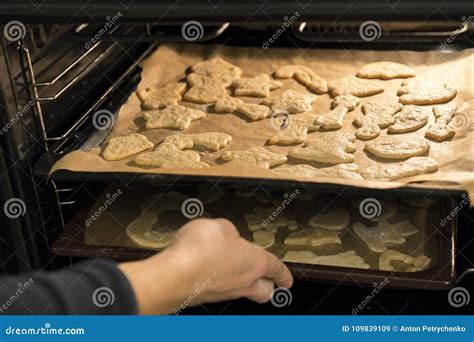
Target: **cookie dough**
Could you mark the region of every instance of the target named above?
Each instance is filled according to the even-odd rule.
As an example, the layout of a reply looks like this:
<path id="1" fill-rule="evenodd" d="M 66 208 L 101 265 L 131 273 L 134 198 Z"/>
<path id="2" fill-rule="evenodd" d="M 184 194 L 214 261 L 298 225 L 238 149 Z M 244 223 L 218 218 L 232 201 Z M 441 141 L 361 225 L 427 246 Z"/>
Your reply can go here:
<path id="1" fill-rule="evenodd" d="M 416 74 L 414 70 L 407 66 L 403 64 L 392 62 L 384 61 L 367 64 L 363 66 L 359 72 L 357 73 L 357 77 L 363 78 L 374 79 L 380 79 L 385 80 L 397 78 L 405 78 L 414 77 Z"/>
<path id="2" fill-rule="evenodd" d="M 174 128 L 182 130 L 189 128 L 191 122 L 202 118 L 206 116 L 206 113 L 200 110 L 193 109 L 185 107 L 178 105 L 170 105 L 163 109 L 153 110 L 143 112 L 143 117 L 146 121 L 145 128 L 149 129 L 166 128 Z"/>
<path id="3" fill-rule="evenodd" d="M 332 231 L 325 229 L 312 227 L 305 230 L 299 230 L 292 233 L 285 238 L 284 243 L 288 245 L 307 245 L 315 247 L 330 244 L 336 244 L 340 245 L 342 243 L 340 238 L 336 231 Z"/>
<path id="4" fill-rule="evenodd" d="M 330 209 L 323 213 L 313 216 L 309 220 L 309 225 L 313 227 L 321 228 L 334 231 L 338 231 L 344 229 L 349 225 L 350 219 L 350 215 L 348 211 L 344 209 Z"/>
<path id="5" fill-rule="evenodd" d="M 184 99 L 190 102 L 201 104 L 213 103 L 222 98 L 229 97 L 226 89 L 226 85 L 219 80 L 206 76 L 193 73 L 188 75 L 187 80 L 190 87 L 184 95 Z"/>
<path id="6" fill-rule="evenodd" d="M 284 85 L 279 81 L 271 80 L 268 75 L 262 73 L 254 77 L 237 79 L 232 82 L 232 87 L 234 87 L 234 96 L 239 96 L 267 97 L 270 95 L 270 91 L 277 89 Z"/>
<path id="7" fill-rule="evenodd" d="M 271 247 L 275 242 L 275 235 L 269 231 L 261 230 L 257 230 L 252 234 L 254 241 L 252 242 L 259 246 L 266 249 Z"/>
<path id="8" fill-rule="evenodd" d="M 290 230 L 294 230 L 298 228 L 298 223 L 286 215 L 281 209 L 275 208 L 267 208 L 255 207 L 253 213 L 244 214 L 244 217 L 248 225 L 248 228 L 252 231 L 256 231 L 264 229 L 273 233 L 274 235 L 279 227 L 286 228 Z"/>
<path id="9" fill-rule="evenodd" d="M 355 136 L 349 133 L 335 132 L 331 132 L 329 133 L 324 133 L 318 136 L 318 138 L 307 142 L 304 147 L 296 148 L 290 150 L 289 155 L 293 158 L 331 164 L 350 163 L 354 162 L 354 157 L 352 154 L 357 150 L 353 143 L 355 140 Z"/>
<path id="10" fill-rule="evenodd" d="M 287 90 L 282 94 L 276 97 L 272 97 L 267 99 L 264 99 L 262 103 L 271 107 L 272 111 L 286 111 L 289 113 L 295 113 L 310 112 L 312 108 L 312 104 L 316 99 L 316 95 L 310 94 L 306 94 L 293 90 Z"/>
<path id="11" fill-rule="evenodd" d="M 325 129 L 338 129 L 342 128 L 343 120 L 345 115 L 349 112 L 355 109 L 355 107 L 361 102 L 357 97 L 350 95 L 340 95 L 335 98 L 331 106 L 333 109 L 323 115 L 316 116 L 315 125 L 319 126 Z"/>
<path id="12" fill-rule="evenodd" d="M 167 137 L 162 144 L 174 144 L 177 148 L 181 150 L 186 149 L 190 149 L 194 147 L 194 145 L 200 146 L 216 151 L 228 145 L 232 141 L 232 137 L 226 133 L 216 132 L 204 132 L 206 133 L 184 134 L 178 133 Z"/>
<path id="13" fill-rule="evenodd" d="M 214 107 L 215 111 L 219 113 L 240 113 L 244 115 L 252 121 L 261 120 L 268 117 L 271 113 L 271 109 L 267 106 L 256 104 L 248 103 L 244 103 L 241 99 L 231 98 L 224 98 L 217 101 Z"/>
<path id="14" fill-rule="evenodd" d="M 110 161 L 114 161 L 121 160 L 134 155 L 143 151 L 151 149 L 154 147 L 154 144 L 147 139 L 146 136 L 139 134 L 134 134 L 127 136 L 123 136 L 111 138 L 108 143 L 101 156 L 106 160 Z"/>
<path id="15" fill-rule="evenodd" d="M 433 110 L 435 117 L 435 123 L 429 126 L 424 136 L 435 141 L 440 142 L 451 139 L 455 134 L 455 129 L 450 125 L 451 121 L 455 114 L 457 109 L 456 105 L 449 103 L 450 104 L 434 106 Z"/>
<path id="16" fill-rule="evenodd" d="M 415 257 L 405 254 L 395 250 L 386 250 L 379 256 L 378 265 L 379 269 L 383 271 L 393 271 L 412 272 L 416 272 L 421 271 L 427 268 L 430 264 L 432 260 L 428 257 L 426 255 L 422 255 Z M 401 270 L 394 267 L 391 263 L 393 261 L 398 261 L 411 266 Z"/>
<path id="17" fill-rule="evenodd" d="M 285 175 L 293 175 L 297 177 L 317 178 L 324 177 L 328 177 L 343 178 L 348 179 L 359 180 L 363 179 L 359 173 L 359 169 L 358 165 L 354 164 L 342 164 L 324 168 L 315 168 L 309 165 L 301 164 L 297 165 L 285 165 L 279 166 L 271 170 Z"/>
<path id="18" fill-rule="evenodd" d="M 275 78 L 285 79 L 294 78 L 296 81 L 305 86 L 315 93 L 320 94 L 324 93 L 328 91 L 327 82 L 307 67 L 299 65 L 287 65 L 278 69 L 275 73 Z"/>
<path id="19" fill-rule="evenodd" d="M 399 100 L 402 104 L 409 105 L 427 105 L 445 103 L 453 99 L 457 94 L 457 90 L 443 82 L 435 81 L 419 78 L 402 81 L 402 84 L 397 93 L 400 97 Z"/>
<path id="20" fill-rule="evenodd" d="M 249 162 L 265 168 L 269 168 L 275 166 L 285 163 L 287 160 L 286 156 L 278 153 L 274 153 L 269 151 L 264 148 L 259 146 L 260 147 L 254 147 L 247 150 L 235 151 L 226 151 L 221 154 L 221 158 L 226 161 L 230 161 L 235 160 Z"/>
<path id="21" fill-rule="evenodd" d="M 328 87 L 333 96 L 346 95 L 351 95 L 361 97 L 373 95 L 380 93 L 384 91 L 384 87 L 382 83 L 378 81 L 363 79 L 352 76 L 348 76 L 341 79 L 329 82 Z"/>
<path id="22" fill-rule="evenodd" d="M 192 72 L 201 75 L 206 76 L 210 78 L 218 81 L 226 87 L 230 86 L 232 81 L 233 80 L 240 77 L 243 71 L 238 67 L 226 61 L 219 57 L 215 57 L 208 60 L 198 62 L 191 67 Z"/>
<path id="23" fill-rule="evenodd" d="M 438 164 L 434 159 L 426 157 L 414 157 L 403 162 L 376 166 L 367 168 L 361 172 L 362 176 L 366 179 L 389 181 L 393 181 L 398 179 L 417 175 L 437 171 L 438 169 Z"/>
<path id="24" fill-rule="evenodd" d="M 397 137 L 391 138 L 385 138 L 379 139 L 366 143 L 365 150 L 378 157 L 386 159 L 404 159 L 425 154 L 430 150 L 430 143 L 423 138 L 413 137 L 409 140 L 405 139 L 401 139 Z"/>
<path id="25" fill-rule="evenodd" d="M 362 105 L 362 111 L 364 115 L 360 115 L 355 118 L 354 124 L 359 127 L 356 131 L 356 138 L 363 140 L 368 140 L 376 138 L 380 133 L 380 129 L 389 127 L 395 123 L 395 118 L 392 116 L 402 109 L 402 104 L 391 104 L 387 103 L 381 104 L 373 102 L 367 102 Z"/>
<path id="26" fill-rule="evenodd" d="M 370 268 L 369 264 L 365 263 L 364 259 L 356 254 L 356 252 L 352 250 L 340 253 L 333 255 L 318 255 L 310 251 L 288 251 L 283 258 L 284 263 L 285 262 L 318 265 L 333 266 L 355 268 L 368 269 Z"/>
<path id="27" fill-rule="evenodd" d="M 388 132 L 393 133 L 404 133 L 414 131 L 426 125 L 430 114 L 427 108 L 411 105 L 407 105 L 402 108 L 400 112 L 396 113 L 393 117 L 395 119 L 395 123 L 388 127 Z"/>
<path id="28" fill-rule="evenodd" d="M 174 144 L 168 143 L 161 143 L 155 151 L 141 153 L 134 158 L 134 163 L 141 166 L 157 167 L 170 169 L 179 168 L 200 168 L 209 167 L 208 163 L 201 162 L 199 153 L 192 151 L 183 151 L 177 148 Z"/>
<path id="29" fill-rule="evenodd" d="M 380 221 L 375 227 L 371 227 L 359 222 L 354 223 L 353 228 L 355 233 L 373 252 L 380 253 L 386 251 L 388 247 L 395 245 L 400 245 L 406 242 L 405 238 L 420 232 L 417 228 L 407 220 L 402 221 L 394 224 L 392 224 L 387 221 Z"/>
<path id="30" fill-rule="evenodd" d="M 181 82 L 179 83 L 173 83 L 160 87 L 152 87 L 140 90 L 137 91 L 137 97 L 141 100 L 143 108 L 150 109 L 158 109 L 163 108 L 169 105 L 178 105 L 178 101 L 179 101 L 186 88 L 186 84 Z"/>

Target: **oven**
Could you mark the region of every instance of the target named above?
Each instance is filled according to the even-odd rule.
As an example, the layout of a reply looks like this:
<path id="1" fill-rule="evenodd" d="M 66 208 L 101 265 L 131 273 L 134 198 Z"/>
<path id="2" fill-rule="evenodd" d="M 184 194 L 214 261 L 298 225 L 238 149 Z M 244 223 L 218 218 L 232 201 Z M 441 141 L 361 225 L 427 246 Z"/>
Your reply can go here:
<path id="1" fill-rule="evenodd" d="M 377 270 L 359 270 L 326 266 L 303 267 L 297 264 L 290 265 L 296 279 L 291 305 L 276 307 L 271 304 L 258 306 L 244 300 L 197 307 L 184 312 L 204 314 L 457 314 L 472 312 L 472 302 L 459 306 L 452 303 L 453 289 L 463 289 L 472 295 L 474 254 L 473 211 L 467 204 L 468 194 L 458 189 L 421 187 L 404 187 L 386 190 L 324 184 L 303 184 L 297 182 L 226 177 L 202 177 L 123 173 L 51 172 L 53 165 L 70 151 L 99 146 L 114 127 L 104 130 L 94 125 L 94 115 L 102 110 L 116 114 L 141 81 L 142 62 L 163 44 L 206 45 L 214 44 L 235 47 L 259 46 L 279 32 L 271 48 L 395 51 L 399 50 L 424 51 L 440 50 L 444 53 L 472 48 L 474 37 L 472 14 L 461 0 L 439 4 L 428 1 L 335 1 L 331 2 L 239 1 L 154 1 L 129 1 L 47 1 L 39 3 L 24 1 L 5 2 L 0 5 L 2 40 L 0 55 L 0 124 L 2 128 L 0 140 L 0 198 L 4 210 L 1 217 L 0 256 L 2 273 L 66 267 L 84 258 L 99 257 L 121 260 L 135 260 L 151 255 L 153 251 L 124 246 L 85 244 L 87 220 L 94 205 L 108 200 L 104 196 L 119 188 L 124 194 L 120 200 L 137 193 L 176 190 L 194 196 L 201 186 L 227 194 L 238 189 L 247 195 L 243 198 L 230 197 L 225 203 L 236 208 L 263 192 L 276 201 L 295 189 L 303 189 L 307 197 L 312 194 L 349 203 L 355 198 L 387 199 L 425 210 L 424 223 L 436 237 L 437 265 L 427 271 L 413 273 L 382 272 Z M 183 25 L 191 21 L 197 23 L 202 31 L 191 39 L 182 33 Z M 383 33 L 374 39 L 361 34 L 361 27 L 368 24 Z M 294 12 L 299 14 L 282 30 L 283 25 Z M 439 222 L 453 212 L 457 214 L 440 226 Z M 218 215 L 232 217 L 232 210 L 225 209 Z M 372 299 L 373 289 L 381 286 L 380 293 Z M 356 308 L 365 299 L 367 303 L 360 309 Z M 303 207 L 312 201 L 310 196 Z"/>

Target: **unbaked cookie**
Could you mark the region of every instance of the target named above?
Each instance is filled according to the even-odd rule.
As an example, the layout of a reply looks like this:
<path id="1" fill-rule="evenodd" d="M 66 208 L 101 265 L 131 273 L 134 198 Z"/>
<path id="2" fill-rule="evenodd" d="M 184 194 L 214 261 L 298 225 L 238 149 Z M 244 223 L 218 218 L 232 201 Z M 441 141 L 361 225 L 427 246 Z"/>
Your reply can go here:
<path id="1" fill-rule="evenodd" d="M 406 238 L 419 232 L 417 228 L 407 220 L 392 224 L 387 221 L 380 221 L 375 227 L 371 227 L 359 222 L 354 223 L 353 229 L 356 234 L 373 252 L 380 253 L 384 252 L 389 246 L 405 244 Z"/>
<path id="2" fill-rule="evenodd" d="M 354 134 L 339 132 L 332 132 L 330 133 L 326 133 L 319 135 L 317 139 L 312 140 L 306 143 L 305 147 L 295 148 L 289 151 L 289 156 L 297 159 L 314 161 L 324 163 L 334 164 L 347 163 L 351 163 L 355 160 L 353 154 L 356 150 L 356 146 L 352 143 L 356 140 Z"/>
<path id="3" fill-rule="evenodd" d="M 430 258 L 425 255 L 420 255 L 416 257 L 413 257 L 395 250 L 386 250 L 379 256 L 378 265 L 379 269 L 385 271 L 391 271 L 414 272 L 421 271 L 427 268 L 431 262 L 431 258 Z M 401 270 L 394 267 L 391 263 L 393 261 L 398 261 L 403 263 L 409 265 L 409 267 Z"/>
<path id="4" fill-rule="evenodd" d="M 194 144 L 200 146 L 216 151 L 224 147 L 229 144 L 232 140 L 231 136 L 225 133 L 217 132 L 207 132 L 203 133 L 187 134 L 182 134 L 178 133 L 167 137 L 162 144 L 170 143 L 175 145 L 180 150 L 193 148 Z"/>
<path id="5" fill-rule="evenodd" d="M 143 106 L 147 109 L 159 109 L 165 107 L 169 105 L 178 105 L 178 101 L 180 100 L 183 93 L 186 88 L 186 83 L 179 82 L 181 83 L 172 83 L 165 86 L 159 87 L 152 87 L 137 91 L 137 96 L 141 101 Z"/>
<path id="6" fill-rule="evenodd" d="M 226 89 L 226 85 L 219 80 L 206 76 L 193 73 L 187 76 L 187 81 L 190 86 L 189 90 L 184 94 L 184 99 L 191 102 L 196 103 L 202 104 L 213 103 L 220 99 L 224 97 L 229 97 Z"/>
<path id="7" fill-rule="evenodd" d="M 320 94 L 327 92 L 327 82 L 307 67 L 299 65 L 287 65 L 278 69 L 275 73 L 275 78 L 285 79 L 294 78 L 296 81 L 305 86 L 315 93 Z"/>
<path id="8" fill-rule="evenodd" d="M 311 251 L 288 251 L 285 255 L 282 260 L 285 262 L 318 265 L 346 267 L 354 268 L 369 269 L 370 265 L 366 263 L 363 258 L 357 255 L 355 251 L 351 250 L 333 255 L 317 255 Z"/>
<path id="9" fill-rule="evenodd" d="M 355 117 L 354 124 L 359 127 L 356 131 L 356 137 L 362 140 L 368 140 L 376 138 L 380 133 L 380 129 L 388 127 L 396 122 L 393 116 L 402 109 L 402 104 L 381 104 L 373 102 L 367 102 L 362 105 L 362 112 L 365 114 Z"/>
<path id="10" fill-rule="evenodd" d="M 277 153 L 271 152 L 262 147 L 254 147 L 247 150 L 235 151 L 226 151 L 221 154 L 221 158 L 226 161 L 230 161 L 235 160 L 249 162 L 265 168 L 268 168 L 282 164 L 287 161 L 287 156 Z"/>
<path id="11" fill-rule="evenodd" d="M 270 137 L 268 141 L 269 144 L 290 145 L 302 143 L 306 140 L 307 134 L 308 131 L 312 131 L 319 130 L 319 126 L 315 125 L 314 122 L 317 115 L 310 113 L 302 113 L 289 116 L 284 118 L 290 122 L 286 126 L 279 130 Z"/>
<path id="12" fill-rule="evenodd" d="M 230 86 L 233 79 L 239 78 L 242 73 L 241 69 L 234 65 L 226 61 L 219 57 L 215 57 L 208 60 L 198 62 L 191 67 L 192 71 L 197 74 L 207 76 L 222 83 L 225 87 Z"/>
<path id="13" fill-rule="evenodd" d="M 299 177 L 315 178 L 326 177 L 344 178 L 347 179 L 359 180 L 363 179 L 359 173 L 359 169 L 358 165 L 354 164 L 342 164 L 329 167 L 325 168 L 315 168 L 309 165 L 301 164 L 297 165 L 285 165 L 279 166 L 271 170 L 285 175 L 293 175 Z"/>
<path id="14" fill-rule="evenodd" d="M 275 242 L 275 235 L 269 231 L 261 230 L 257 230 L 259 231 L 255 231 L 252 235 L 254 240 L 253 243 L 261 247 L 266 249 L 271 247 Z"/>
<path id="15" fill-rule="evenodd" d="M 234 96 L 239 96 L 267 97 L 270 95 L 270 91 L 282 87 L 282 82 L 273 80 L 270 79 L 268 75 L 262 73 L 254 77 L 237 79 L 232 82 L 232 87 L 234 87 Z"/>
<path id="16" fill-rule="evenodd" d="M 290 230 L 294 230 L 298 228 L 298 223 L 292 219 L 282 212 L 277 213 L 277 208 L 267 208 L 255 207 L 253 213 L 244 214 L 244 217 L 248 225 L 248 228 L 252 231 L 257 231 L 263 229 L 272 232 L 274 235 L 279 227 L 286 228 Z"/>
<path id="17" fill-rule="evenodd" d="M 145 128 L 149 129 L 166 128 L 176 128 L 182 130 L 186 129 L 190 126 L 191 122 L 205 117 L 206 113 L 200 110 L 185 107 L 178 105 L 170 105 L 163 109 L 154 110 L 148 111 L 143 112 L 143 117 L 146 121 Z"/>
<path id="18" fill-rule="evenodd" d="M 360 99 L 354 96 L 350 95 L 340 95 L 335 98 L 331 106 L 333 109 L 323 115 L 318 115 L 315 121 L 315 125 L 319 126 L 325 129 L 338 129 L 342 128 L 343 120 L 345 115 L 349 112 L 355 109 L 358 104 L 360 103 Z"/>
<path id="19" fill-rule="evenodd" d="M 135 164 L 143 166 L 166 168 L 200 168 L 209 167 L 208 163 L 201 162 L 199 153 L 192 151 L 183 151 L 179 149 L 173 144 L 169 143 L 163 144 L 162 142 L 155 151 L 147 152 L 142 153 L 135 157 L 134 162 Z"/>
<path id="20" fill-rule="evenodd" d="M 268 117 L 271 113 L 271 109 L 267 106 L 256 104 L 248 103 L 244 103 L 241 99 L 231 98 L 224 98 L 217 101 L 214 107 L 215 111 L 221 113 L 240 113 L 244 115 L 253 121 L 261 120 Z"/>
<path id="21" fill-rule="evenodd" d="M 437 171 L 438 165 L 434 159 L 426 157 L 413 157 L 403 162 L 391 164 L 379 165 L 362 170 L 362 176 L 366 179 L 390 181 L 426 173 Z"/>
<path id="22" fill-rule="evenodd" d="M 407 105 L 402 108 L 400 112 L 396 113 L 393 117 L 395 119 L 395 123 L 388 127 L 388 132 L 393 133 L 404 133 L 414 131 L 426 125 L 428 121 L 429 117 L 429 112 L 428 108 L 411 105 Z"/>
<path id="23" fill-rule="evenodd" d="M 330 244 L 336 244 L 340 245 L 342 243 L 340 237 L 336 231 L 332 231 L 325 229 L 313 227 L 305 230 L 299 230 L 292 233 L 285 238 L 284 243 L 288 245 L 307 245 L 315 247 Z"/>
<path id="24" fill-rule="evenodd" d="M 448 104 L 444 105 L 433 106 L 433 110 L 435 117 L 435 123 L 429 126 L 425 134 L 425 137 L 439 142 L 451 139 L 455 134 L 454 128 L 450 125 L 451 121 L 454 116 L 456 112 L 457 108 L 455 104 Z"/>
<path id="25" fill-rule="evenodd" d="M 425 154 L 430 150 L 430 143 L 423 138 L 414 137 L 409 140 L 387 137 L 385 138 L 379 139 L 366 143 L 365 150 L 378 157 L 386 159 L 404 159 Z"/>
<path id="26" fill-rule="evenodd" d="M 403 64 L 393 62 L 384 61 L 380 62 L 376 62 L 367 64 L 361 68 L 361 70 L 356 75 L 361 78 L 378 79 L 382 79 L 384 80 L 396 78 L 406 78 L 413 77 L 416 75 L 414 70 L 407 66 Z"/>
<path id="27" fill-rule="evenodd" d="M 418 78 L 413 79 L 402 81 L 402 86 L 398 89 L 399 100 L 402 104 L 411 105 L 426 105 L 444 103 L 450 101 L 456 96 L 457 92 L 455 88 L 448 86 L 445 82 L 434 81 Z"/>
<path id="28" fill-rule="evenodd" d="M 368 96 L 380 93 L 384 91 L 384 87 L 382 83 L 378 81 L 363 79 L 352 76 L 348 76 L 334 81 L 329 81 L 328 87 L 331 92 L 333 96 L 346 95 L 352 95 L 361 97 Z"/>
<path id="29" fill-rule="evenodd" d="M 325 229 L 335 231 L 341 230 L 347 227 L 350 221 L 350 215 L 348 211 L 344 209 L 331 209 L 317 215 L 313 216 L 309 219 L 309 225 L 313 227 Z"/>
<path id="30" fill-rule="evenodd" d="M 101 156 L 106 160 L 110 161 L 114 161 L 121 160 L 134 155 L 143 151 L 148 150 L 153 148 L 154 144 L 147 139 L 146 136 L 139 134 L 134 134 L 127 136 L 123 136 L 111 138 L 108 143 Z"/>
<path id="31" fill-rule="evenodd" d="M 166 247 L 170 244 L 175 234 L 175 229 L 180 227 L 169 227 L 160 225 L 160 217 L 164 212 L 172 210 L 180 210 L 180 205 L 187 197 L 183 194 L 176 192 L 168 192 L 160 197 L 159 203 L 143 206 L 143 210 L 136 219 L 129 224 L 126 229 L 126 233 L 129 238 L 139 246 L 154 250 Z"/>
<path id="32" fill-rule="evenodd" d="M 266 99 L 264 99 L 262 103 L 271 107 L 273 111 L 281 110 L 286 111 L 290 113 L 298 113 L 307 112 L 311 111 L 312 104 L 316 99 L 316 95 L 310 94 L 306 94 L 293 90 L 287 90 L 280 95 L 279 96 Z"/>

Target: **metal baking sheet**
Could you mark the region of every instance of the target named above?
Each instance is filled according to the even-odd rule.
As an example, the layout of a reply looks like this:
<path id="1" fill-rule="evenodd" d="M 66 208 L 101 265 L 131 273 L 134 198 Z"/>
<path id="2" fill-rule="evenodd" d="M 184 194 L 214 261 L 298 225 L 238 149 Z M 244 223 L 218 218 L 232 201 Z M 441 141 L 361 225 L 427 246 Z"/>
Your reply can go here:
<path id="1" fill-rule="evenodd" d="M 427 198 L 423 196 L 390 193 L 386 192 L 375 198 L 393 201 L 400 208 L 394 220 L 408 218 L 419 229 L 419 233 L 407 239 L 407 243 L 394 249 L 410 254 L 425 254 L 433 259 L 431 267 L 423 271 L 412 273 L 378 271 L 377 266 L 377 255 L 372 253 L 355 235 L 350 227 L 342 232 L 342 246 L 309 247 L 284 245 L 282 241 L 291 231 L 280 228 L 277 234 L 277 243 L 268 250 L 281 257 L 289 250 L 311 250 L 318 254 L 333 254 L 348 250 L 354 250 L 372 267 L 367 270 L 341 267 L 299 264 L 288 264 L 292 271 L 297 277 L 309 280 L 329 282 L 357 283 L 369 285 L 387 278 L 389 286 L 400 287 L 442 289 L 453 285 L 455 274 L 455 269 L 456 223 L 451 221 L 448 225 L 440 227 L 440 221 L 453 205 L 445 196 Z M 104 256 L 119 260 L 141 259 L 156 252 L 143 249 L 128 238 L 125 232 L 127 225 L 140 214 L 140 202 L 146 197 L 156 196 L 158 202 L 163 188 L 136 185 L 129 189 L 118 184 L 109 186 L 94 204 L 84 207 L 72 220 L 53 246 L 53 251 L 58 254 L 76 256 Z M 355 198 L 368 198 L 368 193 L 349 190 L 335 193 L 329 190 L 325 192 L 315 192 L 301 187 L 281 188 L 264 185 L 242 188 L 250 194 L 243 198 L 236 197 L 234 188 L 219 185 L 215 191 L 223 191 L 223 197 L 214 203 L 204 205 L 204 210 L 210 217 L 226 217 L 235 223 L 244 238 L 251 239 L 251 234 L 242 214 L 251 212 L 255 206 L 270 207 L 278 205 L 285 195 L 299 188 L 301 199 L 296 198 L 285 210 L 285 214 L 297 220 L 301 228 L 307 227 L 308 218 L 323 209 L 339 207 L 350 208 L 352 222 L 363 219 L 358 215 L 358 209 L 351 206 L 351 201 Z M 198 199 L 200 194 L 196 186 L 180 186 L 172 189 Z M 114 200 L 95 220 L 91 221 L 91 217 L 95 215 L 120 188 L 123 193 Z M 257 198 L 262 197 L 271 199 L 273 203 L 261 203 Z"/>

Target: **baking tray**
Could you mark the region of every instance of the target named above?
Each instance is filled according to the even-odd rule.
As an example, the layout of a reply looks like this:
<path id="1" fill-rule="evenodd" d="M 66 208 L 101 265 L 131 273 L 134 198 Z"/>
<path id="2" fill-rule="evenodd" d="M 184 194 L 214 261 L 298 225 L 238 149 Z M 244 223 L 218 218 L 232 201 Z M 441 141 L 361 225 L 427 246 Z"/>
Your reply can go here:
<path id="1" fill-rule="evenodd" d="M 425 223 L 426 227 L 433 227 L 432 232 L 436 246 L 433 258 L 433 266 L 423 271 L 413 273 L 399 272 L 388 272 L 375 269 L 356 269 L 341 267 L 287 263 L 296 279 L 323 282 L 368 285 L 384 281 L 391 287 L 398 288 L 443 289 L 451 288 L 456 282 L 456 220 L 449 221 L 445 226 L 440 227 L 440 220 L 448 215 L 457 202 L 446 197 L 433 195 L 430 199 L 436 199 L 436 208 L 430 208 Z M 52 250 L 56 254 L 69 256 L 84 257 L 99 257 L 110 258 L 118 261 L 142 259 L 157 252 L 146 250 L 123 242 L 112 233 L 113 243 L 91 245 L 90 240 L 86 245 L 86 230 L 85 223 L 95 203 L 90 203 L 79 210 L 60 235 L 53 245 Z M 253 186 L 246 188 L 251 194 L 247 199 L 241 199 L 232 203 L 227 199 L 223 205 L 227 209 L 224 214 L 211 206 L 208 213 L 212 216 L 226 217 L 233 221 L 245 237 L 246 225 L 241 213 L 237 213 L 238 209 L 229 211 L 228 208 L 237 208 L 243 206 L 242 202 L 248 201 L 246 212 L 255 205 L 255 194 L 252 193 L 257 189 Z M 355 188 L 334 194 L 330 189 L 326 191 L 318 192 L 317 196 L 328 196 L 332 194 L 340 196 L 339 201 L 344 198 L 349 200 L 357 196 L 367 197 L 368 193 Z M 149 184 L 141 189 L 136 187 L 124 189 L 120 183 L 114 187 L 121 186 L 123 193 L 121 199 L 131 195 L 151 193 L 149 191 L 162 191 L 156 187 L 152 190 Z M 270 193 L 276 197 L 280 196 L 284 192 L 289 193 L 291 188 L 275 187 L 269 184 L 260 184 L 257 191 Z M 411 199 L 411 204 L 417 195 L 409 194 L 402 195 L 399 188 L 397 192 L 381 192 L 380 196 L 396 198 L 397 203 L 401 203 L 401 196 L 406 196 Z M 124 225 L 120 229 L 124 229 L 128 222 L 115 211 L 116 217 L 110 220 L 105 212 L 103 219 L 115 222 L 119 225 Z M 187 187 L 181 185 L 172 189 L 193 196 L 196 192 L 196 187 Z M 89 225 L 88 229 L 109 229 L 98 223 L 99 226 Z M 219 188 L 228 192 L 230 188 L 219 184 Z M 298 203 L 298 207 L 312 204 L 307 202 Z M 120 207 L 119 200 L 109 208 Z M 99 197 L 96 203 L 103 203 L 104 197 Z M 309 193 L 315 193 L 311 190 L 304 189 Z M 108 189 L 114 189 L 110 184 Z"/>

